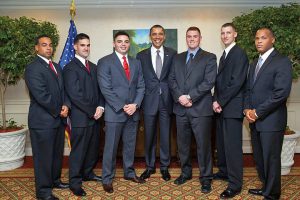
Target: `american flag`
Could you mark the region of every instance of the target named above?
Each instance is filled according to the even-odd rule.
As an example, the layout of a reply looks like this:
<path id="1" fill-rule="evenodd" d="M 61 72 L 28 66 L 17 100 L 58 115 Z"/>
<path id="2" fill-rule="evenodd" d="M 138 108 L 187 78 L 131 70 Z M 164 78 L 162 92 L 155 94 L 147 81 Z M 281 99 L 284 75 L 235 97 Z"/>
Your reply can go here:
<path id="1" fill-rule="evenodd" d="M 62 54 L 59 61 L 59 64 L 61 67 L 63 69 L 65 65 L 69 63 L 74 57 L 75 55 L 74 44 L 74 40 L 77 34 L 77 32 L 75 24 L 73 20 L 70 20 L 70 26 L 67 40 L 66 41 Z M 65 135 L 67 139 L 69 147 L 71 148 L 70 138 L 71 134 L 71 122 L 68 116 L 67 121 L 67 125 L 65 129 Z"/>

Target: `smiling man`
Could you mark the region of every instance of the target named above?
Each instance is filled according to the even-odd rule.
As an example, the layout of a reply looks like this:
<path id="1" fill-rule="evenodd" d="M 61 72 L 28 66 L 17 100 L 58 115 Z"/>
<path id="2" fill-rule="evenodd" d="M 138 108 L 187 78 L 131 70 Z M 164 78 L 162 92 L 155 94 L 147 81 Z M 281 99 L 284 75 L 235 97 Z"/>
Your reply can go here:
<path id="1" fill-rule="evenodd" d="M 158 136 L 157 123 L 159 120 L 160 144 L 159 146 L 160 150 L 160 171 L 164 180 L 166 181 L 170 180 L 170 175 L 168 169 L 170 162 L 170 127 L 173 101 L 168 86 L 168 77 L 173 57 L 176 53 L 176 51 L 170 48 L 163 46 L 163 44 L 166 38 L 165 29 L 160 25 L 155 25 L 151 27 L 149 36 L 152 43 L 151 47 L 142 51 L 137 54 L 137 58 L 141 61 L 146 90 L 142 106 L 144 116 L 145 136 L 145 150 L 146 170 L 142 173 L 141 178 L 146 179 L 156 172 L 155 162 L 156 156 L 156 145 Z"/>
<path id="2" fill-rule="evenodd" d="M 281 153 L 284 133 L 287 123 L 287 109 L 286 105 L 287 99 L 290 93 L 292 82 L 292 67 L 291 62 L 288 57 L 280 54 L 273 46 L 275 42 L 275 36 L 273 32 L 270 28 L 261 28 L 256 32 L 255 39 L 255 44 L 256 48 L 259 53 L 259 58 L 255 60 L 250 66 L 248 78 L 244 109 L 245 114 L 250 126 L 252 147 L 257 170 L 259 177 L 263 184 L 262 188 L 254 189 L 249 189 L 249 194 L 264 196 L 264 199 L 280 199 L 281 191 Z"/>
<path id="3" fill-rule="evenodd" d="M 220 58 L 214 93 L 213 109 L 216 114 L 216 124 L 217 164 L 219 171 L 214 175 L 214 179 L 219 179 L 228 181 L 228 186 L 220 196 L 222 198 L 232 198 L 237 195 L 241 191 L 243 179 L 243 162 L 242 139 L 242 127 L 244 115 L 243 114 L 243 105 L 246 79 L 248 68 L 248 59 L 246 54 L 235 42 L 236 38 L 238 34 L 235 27 L 232 23 L 224 23 L 221 28 L 221 39 L 225 47 L 222 57 Z"/>
<path id="4" fill-rule="evenodd" d="M 208 193 L 211 191 L 212 171 L 211 142 L 211 126 L 213 114 L 212 103 L 212 97 L 211 90 L 214 85 L 217 71 L 216 56 L 213 54 L 203 50 L 199 46 L 202 39 L 200 29 L 196 27 L 189 27 L 186 32 L 186 42 L 189 50 L 175 56 L 174 57 L 169 78 L 169 86 L 173 97 L 174 103 L 173 111 L 176 116 L 178 153 L 179 155 L 181 166 L 181 175 L 173 182 L 177 185 L 181 185 L 192 178 L 192 168 L 190 156 L 191 138 L 193 135 L 196 141 L 198 162 L 200 171 L 201 193 Z"/>
<path id="5" fill-rule="evenodd" d="M 119 31 L 114 36 L 113 44 L 115 51 L 111 54 L 99 59 L 97 68 L 98 82 L 102 93 L 105 99 L 105 125 L 106 129 L 105 134 L 105 141 L 102 166 L 103 190 L 109 193 L 114 193 L 112 182 L 116 171 L 116 157 L 120 139 L 122 139 L 123 145 L 123 161 L 124 179 L 132 181 L 136 183 L 144 183 L 145 181 L 136 175 L 133 164 L 134 164 L 134 156 L 136 143 L 136 139 L 139 117 L 139 109 L 141 105 L 145 91 L 144 81 L 140 61 L 127 55 L 130 45 L 130 37 L 125 31 Z"/>

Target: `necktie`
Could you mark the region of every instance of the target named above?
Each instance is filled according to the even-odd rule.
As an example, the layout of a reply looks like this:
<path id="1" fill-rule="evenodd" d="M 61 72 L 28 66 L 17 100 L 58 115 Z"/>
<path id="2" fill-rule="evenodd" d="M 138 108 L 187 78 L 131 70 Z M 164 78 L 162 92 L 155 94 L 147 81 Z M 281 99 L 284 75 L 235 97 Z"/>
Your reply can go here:
<path id="1" fill-rule="evenodd" d="M 262 65 L 262 61 L 263 61 L 262 57 L 259 57 L 255 70 L 254 75 L 254 82 L 256 80 L 258 73 Z"/>
<path id="2" fill-rule="evenodd" d="M 127 79 L 130 80 L 130 70 L 127 60 L 125 56 L 122 57 L 123 61 L 123 65 Z"/>
<path id="3" fill-rule="evenodd" d="M 160 50 L 157 50 L 156 61 L 156 73 L 158 78 L 160 78 L 161 73 L 162 69 L 162 61 L 161 57 L 159 53 L 160 53 Z"/>
<path id="4" fill-rule="evenodd" d="M 90 67 L 87 59 L 85 62 L 86 69 L 88 70 L 89 74 L 90 72 Z"/>
<path id="5" fill-rule="evenodd" d="M 55 74 L 56 75 L 58 76 L 57 71 L 56 71 L 52 62 L 53 61 L 49 61 L 49 64 L 50 68 Z"/>
<path id="6" fill-rule="evenodd" d="M 189 58 L 186 64 L 186 68 L 189 69 L 191 65 L 193 58 L 194 54 L 193 56 L 193 53 L 190 53 L 189 56 Z"/>
<path id="7" fill-rule="evenodd" d="M 224 50 L 222 55 L 220 59 L 219 66 L 217 72 L 218 72 L 223 68 L 224 62 L 226 55 L 226 54 L 225 50 Z"/>

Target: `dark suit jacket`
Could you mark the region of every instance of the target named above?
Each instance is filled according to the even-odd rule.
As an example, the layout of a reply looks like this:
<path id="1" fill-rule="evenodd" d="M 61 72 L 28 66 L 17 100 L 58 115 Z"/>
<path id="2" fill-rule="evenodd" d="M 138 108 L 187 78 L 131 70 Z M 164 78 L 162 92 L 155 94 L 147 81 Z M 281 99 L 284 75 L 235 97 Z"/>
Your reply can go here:
<path id="1" fill-rule="evenodd" d="M 75 57 L 73 60 L 64 67 L 63 72 L 66 93 L 71 101 L 71 115 L 72 127 L 86 127 L 94 124 L 95 122 L 93 117 L 98 106 L 104 107 L 104 99 L 100 91 L 97 80 L 97 76 L 96 65 L 89 61 L 90 73 L 86 68 L 80 61 L 80 60 Z"/>
<path id="2" fill-rule="evenodd" d="M 31 101 L 30 102 L 28 121 L 29 128 L 44 129 L 57 128 L 61 125 L 62 121 L 60 114 L 63 105 L 67 105 L 70 109 L 70 103 L 64 92 L 64 87 L 63 80 L 62 71 L 58 64 L 54 63 L 53 64 L 58 74 L 57 76 L 50 68 L 48 64 L 44 60 L 37 56 L 26 68 L 25 73 L 25 81 L 28 88 Z"/>
<path id="3" fill-rule="evenodd" d="M 259 71 L 255 83 L 253 78 L 255 69 L 257 62 L 257 58 L 250 66 L 250 68 L 247 83 L 247 88 L 245 100 L 245 109 L 256 109 L 256 112 L 259 118 L 255 123 L 250 124 L 250 129 L 252 126 L 256 126 L 257 131 L 280 131 L 285 129 L 287 121 L 287 113 L 286 102 L 289 95 L 291 89 L 292 79 L 292 66 L 290 60 L 285 56 L 280 55 L 278 51 L 274 50 L 269 56 L 266 60 L 261 67 Z"/>
<path id="4" fill-rule="evenodd" d="M 162 70 L 160 80 L 157 76 L 155 72 L 152 64 L 151 53 L 151 48 L 146 49 L 142 51 L 137 54 L 137 59 L 141 60 L 141 65 L 143 70 L 143 74 L 145 83 L 145 95 L 143 100 L 142 107 L 144 114 L 154 115 L 157 112 L 159 103 L 160 93 L 161 88 L 161 97 L 170 115 L 172 112 L 173 103 L 171 94 L 169 90 L 168 81 L 168 77 L 172 63 L 173 56 L 176 54 L 176 51 L 170 48 L 164 47 L 164 58 Z"/>
<path id="5" fill-rule="evenodd" d="M 246 54 L 239 46 L 235 45 L 230 50 L 224 61 L 219 63 L 219 68 L 216 80 L 214 91 L 214 101 L 218 102 L 222 108 L 223 117 L 227 118 L 243 118 L 243 114 L 244 94 L 246 88 L 245 86 L 247 75 L 249 63 L 248 64 L 248 59 Z"/>
<path id="6" fill-rule="evenodd" d="M 124 105 L 134 103 L 140 107 L 142 102 L 145 91 L 145 86 L 142 72 L 141 63 L 136 59 L 128 56 L 128 60 L 130 71 L 130 81 L 127 80 L 124 69 L 120 61 L 115 52 L 102 58 L 98 61 L 97 68 L 97 76 L 101 91 L 105 99 L 105 121 L 112 122 L 125 122 L 129 117 L 123 110 Z M 137 110 L 132 116 L 133 121 L 137 121 L 139 118 L 139 111 Z"/>
<path id="7" fill-rule="evenodd" d="M 207 52 L 201 49 L 200 48 L 194 57 L 191 65 L 187 71 L 186 68 L 186 62 L 187 52 L 182 53 L 174 56 L 173 62 L 170 73 L 169 78 L 169 85 L 174 101 L 174 106 L 173 110 L 176 115 L 183 116 L 188 111 L 190 115 L 194 117 L 207 116 L 213 116 L 212 103 L 212 97 L 211 90 L 214 86 L 216 75 L 217 70 L 216 57 L 214 54 Z M 186 95 L 188 94 L 191 98 L 194 105 L 190 108 L 186 108 L 178 102 L 178 98 L 182 95 Z"/>

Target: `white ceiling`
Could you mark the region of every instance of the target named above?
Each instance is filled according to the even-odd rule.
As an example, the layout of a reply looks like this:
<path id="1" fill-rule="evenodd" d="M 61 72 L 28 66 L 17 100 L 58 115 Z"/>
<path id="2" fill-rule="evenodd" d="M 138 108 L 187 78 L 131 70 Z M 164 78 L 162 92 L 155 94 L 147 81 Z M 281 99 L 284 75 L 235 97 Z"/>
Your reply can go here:
<path id="1" fill-rule="evenodd" d="M 192 7 L 199 6 L 228 7 L 232 7 L 243 6 L 241 7 L 250 6 L 278 6 L 282 4 L 292 2 L 296 3 L 300 3 L 300 0 L 213 0 L 215 1 L 209 0 L 75 0 L 76 7 L 83 7 L 104 8 L 115 7 L 113 8 L 122 7 Z M 0 9 L 6 8 L 11 9 L 20 8 L 18 9 L 47 8 L 51 9 L 54 8 L 64 8 L 69 7 L 71 0 L 0 0 Z"/>

